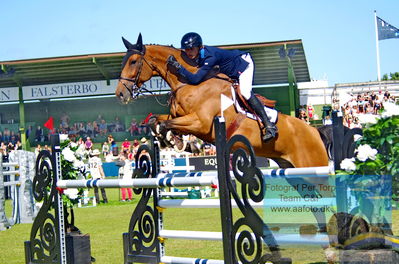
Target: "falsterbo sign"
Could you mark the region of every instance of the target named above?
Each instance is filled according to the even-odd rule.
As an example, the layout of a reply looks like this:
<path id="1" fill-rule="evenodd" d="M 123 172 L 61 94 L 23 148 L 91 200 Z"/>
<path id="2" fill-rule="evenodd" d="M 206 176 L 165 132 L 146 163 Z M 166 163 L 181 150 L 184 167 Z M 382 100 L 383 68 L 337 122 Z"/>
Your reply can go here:
<path id="1" fill-rule="evenodd" d="M 114 94 L 118 81 L 119 80 L 111 80 L 109 85 L 107 85 L 105 80 L 103 81 L 77 82 L 70 83 L 48 84 L 44 85 L 26 86 L 23 87 L 23 99 L 28 100 L 49 99 L 54 98 L 75 97 Z M 154 77 L 143 84 L 143 88 L 153 92 L 160 91 L 166 91 L 170 89 L 166 82 L 159 77 Z M 18 100 L 18 87 L 12 87 L 10 88 L 0 88 L 0 102 L 14 101 Z"/>
<path id="2" fill-rule="evenodd" d="M 18 88 L 14 87 L 16 88 L 0 88 L 0 102 L 16 101 L 19 100 L 18 93 Z"/>

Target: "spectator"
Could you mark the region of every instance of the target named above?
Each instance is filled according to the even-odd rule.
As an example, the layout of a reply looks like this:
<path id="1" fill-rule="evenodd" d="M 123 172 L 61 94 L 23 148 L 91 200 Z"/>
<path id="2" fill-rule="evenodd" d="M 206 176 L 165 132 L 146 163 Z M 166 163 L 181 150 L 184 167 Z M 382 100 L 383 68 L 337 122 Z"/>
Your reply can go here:
<path id="1" fill-rule="evenodd" d="M 119 132 L 124 131 L 124 127 L 122 123 L 119 118 L 120 117 L 115 117 L 114 127 L 114 131 L 117 132 Z"/>
<path id="2" fill-rule="evenodd" d="M 216 154 L 216 150 L 214 146 L 211 144 L 207 142 L 204 142 L 201 147 L 201 149 L 205 156 L 211 156 Z"/>
<path id="3" fill-rule="evenodd" d="M 63 112 L 63 113 L 60 118 L 62 127 L 64 129 L 68 132 L 70 119 L 66 112 Z"/>
<path id="4" fill-rule="evenodd" d="M 102 146 L 102 153 L 105 158 L 108 154 L 109 152 L 109 146 L 107 142 L 105 141 Z"/>
<path id="5" fill-rule="evenodd" d="M 18 139 L 14 147 L 15 150 L 22 150 L 22 144 Z"/>
<path id="6" fill-rule="evenodd" d="M 94 130 L 92 122 L 87 122 L 86 127 L 86 132 L 88 136 L 92 136 L 93 138 L 94 134 Z"/>
<path id="7" fill-rule="evenodd" d="M 79 122 L 78 125 L 78 132 L 77 132 L 80 137 L 84 137 L 86 134 L 86 130 L 83 122 Z"/>
<path id="8" fill-rule="evenodd" d="M 93 143 L 94 142 L 92 142 L 90 137 L 87 137 L 85 143 L 85 149 L 89 151 L 92 149 Z"/>
<path id="9" fill-rule="evenodd" d="M 11 131 L 10 134 L 10 142 L 14 145 L 17 143 L 18 139 L 18 138 L 14 131 Z"/>
<path id="10" fill-rule="evenodd" d="M 128 132 L 129 132 L 131 136 L 138 135 L 140 134 L 139 130 L 139 126 L 138 128 L 137 123 L 135 119 L 133 118 L 130 124 L 130 126 L 128 130 Z"/>
<path id="11" fill-rule="evenodd" d="M 300 110 L 299 108 L 299 113 L 298 118 L 308 124 L 310 124 L 310 123 L 306 114 L 306 110 L 302 108 Z"/>
<path id="12" fill-rule="evenodd" d="M 105 136 L 107 133 L 107 125 L 104 119 L 102 119 L 100 124 L 99 125 L 99 132 L 100 136 Z"/>
<path id="13" fill-rule="evenodd" d="M 190 135 L 188 141 L 188 142 L 190 149 L 191 153 L 195 156 L 198 156 L 200 154 L 200 150 L 198 144 L 198 140 L 194 135 Z"/>
<path id="14" fill-rule="evenodd" d="M 30 125 L 26 131 L 25 134 L 26 132 L 26 137 L 28 140 L 31 134 L 33 129 L 31 125 Z M 2 136 L 3 135 L 0 136 L 1 138 Z"/>
<path id="15" fill-rule="evenodd" d="M 80 137 L 77 142 L 78 147 L 76 151 L 76 154 L 80 156 L 82 159 L 85 158 L 88 153 L 88 151 L 86 151 L 86 149 L 85 142 L 84 142 L 82 137 Z"/>
<path id="16" fill-rule="evenodd" d="M 100 121 L 104 119 L 100 113 L 97 118 L 94 122 L 97 122 L 95 123 L 99 124 L 102 122 Z"/>
<path id="17" fill-rule="evenodd" d="M 149 129 L 147 124 L 143 121 L 146 121 L 144 120 L 140 123 L 139 128 L 139 133 L 142 135 L 147 135 L 150 131 L 150 129 Z"/>
<path id="18" fill-rule="evenodd" d="M 44 144 L 43 150 L 49 151 L 51 154 L 51 148 L 46 144 L 45 146 Z"/>
<path id="19" fill-rule="evenodd" d="M 41 145 L 38 144 L 36 147 L 34 152 L 36 157 L 37 157 L 42 150 Z"/>
<path id="20" fill-rule="evenodd" d="M 88 161 L 88 165 L 92 179 L 105 179 L 105 175 L 102 166 L 102 162 L 100 158 L 99 159 L 100 152 L 98 149 L 94 149 L 90 156 L 90 157 Z M 100 188 L 102 197 L 103 199 L 103 203 L 108 203 L 106 193 L 104 188 Z M 94 187 L 95 198 L 98 204 L 100 203 L 100 199 L 97 187 Z"/>
<path id="21" fill-rule="evenodd" d="M 130 152 L 131 145 L 130 141 L 128 141 L 127 137 L 124 142 L 122 144 L 122 152 L 127 153 L 129 150 Z"/>
<path id="22" fill-rule="evenodd" d="M 132 146 L 132 155 L 135 156 L 140 145 L 139 141 L 136 139 L 134 139 Z"/>
<path id="23" fill-rule="evenodd" d="M 125 180 L 132 179 L 133 171 L 132 164 L 132 160 L 129 160 L 126 155 L 122 154 L 121 156 L 120 154 L 120 161 L 123 162 L 124 165 L 120 168 L 122 179 Z M 125 201 L 130 201 L 132 200 L 132 189 L 130 188 L 121 188 L 122 199 L 123 203 Z M 128 200 L 126 198 L 126 194 L 127 192 Z"/>
<path id="24" fill-rule="evenodd" d="M 142 137 L 140 141 L 142 146 L 143 145 L 149 144 L 148 143 L 148 142 L 146 138 L 144 137 Z"/>
<path id="25" fill-rule="evenodd" d="M 109 145 L 112 145 L 112 143 L 114 140 L 113 136 L 110 134 L 109 134 L 107 138 L 107 141 Z"/>
<path id="26" fill-rule="evenodd" d="M 93 128 L 93 137 L 96 137 L 100 132 L 99 126 L 98 125 L 99 123 L 95 121 L 92 122 Z"/>
<path id="27" fill-rule="evenodd" d="M 44 142 L 44 133 L 42 128 L 40 127 L 42 126 L 37 126 L 37 128 L 35 134 L 35 141 L 38 142 Z M 5 136 L 5 141 L 9 141 L 6 138 Z M 6 131 L 5 129 L 4 133 L 4 135 Z"/>

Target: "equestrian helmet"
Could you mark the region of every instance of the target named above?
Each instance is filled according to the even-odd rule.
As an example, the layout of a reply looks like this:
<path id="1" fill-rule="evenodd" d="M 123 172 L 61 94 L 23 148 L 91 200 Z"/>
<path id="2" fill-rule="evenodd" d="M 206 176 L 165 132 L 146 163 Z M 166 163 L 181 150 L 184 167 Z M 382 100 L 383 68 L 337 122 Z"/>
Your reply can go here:
<path id="1" fill-rule="evenodd" d="M 202 45 L 202 40 L 201 36 L 197 33 L 193 32 L 189 32 L 182 37 L 181 44 L 181 49 L 189 49 L 195 47 L 201 47 Z"/>

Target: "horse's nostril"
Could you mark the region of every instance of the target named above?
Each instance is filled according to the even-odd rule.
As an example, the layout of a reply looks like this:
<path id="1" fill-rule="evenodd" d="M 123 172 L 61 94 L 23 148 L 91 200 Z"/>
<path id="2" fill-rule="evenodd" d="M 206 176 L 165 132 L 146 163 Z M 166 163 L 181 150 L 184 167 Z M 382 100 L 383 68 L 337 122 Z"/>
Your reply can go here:
<path id="1" fill-rule="evenodd" d="M 123 96 L 124 96 L 122 92 L 120 92 L 119 96 L 123 98 Z"/>

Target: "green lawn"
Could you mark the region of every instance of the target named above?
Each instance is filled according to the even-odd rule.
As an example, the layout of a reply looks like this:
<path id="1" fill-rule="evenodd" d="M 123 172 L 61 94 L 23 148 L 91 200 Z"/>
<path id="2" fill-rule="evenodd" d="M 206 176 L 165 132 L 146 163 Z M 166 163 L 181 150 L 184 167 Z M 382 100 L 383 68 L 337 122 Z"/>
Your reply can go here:
<path id="1" fill-rule="evenodd" d="M 136 197 L 133 202 L 119 202 L 119 189 L 107 189 L 107 194 L 111 203 L 106 205 L 102 204 L 96 207 L 80 208 L 75 208 L 75 223 L 83 233 L 90 234 L 92 256 L 96 258 L 96 264 L 114 264 L 123 263 L 122 233 L 127 231 L 130 218 L 132 213 L 140 197 Z M 165 229 L 188 230 L 220 231 L 219 209 L 168 209 L 164 211 Z M 29 239 L 31 224 L 20 224 L 14 226 L 10 229 L 0 232 L 0 264 L 18 264 L 25 263 L 24 256 L 24 241 Z M 210 241 L 197 241 L 175 240 L 166 240 L 166 254 L 170 256 L 210 258 L 215 259 L 222 259 L 222 243 Z M 282 248 L 282 253 L 284 257 L 291 257 L 294 263 L 326 263 L 324 258 L 323 251 L 319 246 L 302 246 L 295 245 Z M 393 220 L 394 226 L 394 233 L 399 235 L 399 227 Z M 393 219 L 399 219 L 399 211 L 393 211 Z"/>

